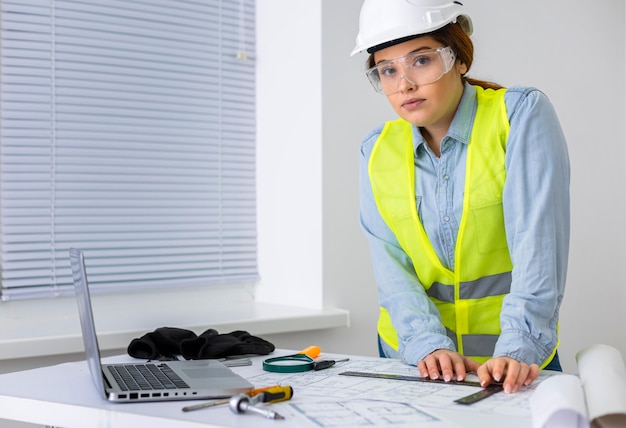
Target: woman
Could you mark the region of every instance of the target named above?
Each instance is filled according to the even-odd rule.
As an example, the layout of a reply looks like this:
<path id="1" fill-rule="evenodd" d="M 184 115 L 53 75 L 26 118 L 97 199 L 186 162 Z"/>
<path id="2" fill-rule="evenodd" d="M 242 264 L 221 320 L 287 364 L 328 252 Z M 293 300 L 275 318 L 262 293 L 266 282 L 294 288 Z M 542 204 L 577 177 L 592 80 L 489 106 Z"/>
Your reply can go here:
<path id="1" fill-rule="evenodd" d="M 467 78 L 473 59 L 472 22 L 460 2 L 444 0 L 365 0 L 361 12 L 359 33 L 353 55 L 366 50 L 369 54 L 367 76 L 376 91 L 383 93 L 400 118 L 370 132 L 361 145 L 361 225 L 369 241 L 379 294 L 380 312 L 378 327 L 381 356 L 402 358 L 409 364 L 416 365 L 422 377 L 463 380 L 468 372 L 476 372 L 482 385 L 501 380 L 506 392 L 514 392 L 536 380 L 540 369 L 561 370 L 558 358 L 558 314 L 564 291 L 569 243 L 569 165 L 566 144 L 558 119 L 547 97 L 537 89 L 524 87 L 503 88 L 496 84 Z"/>

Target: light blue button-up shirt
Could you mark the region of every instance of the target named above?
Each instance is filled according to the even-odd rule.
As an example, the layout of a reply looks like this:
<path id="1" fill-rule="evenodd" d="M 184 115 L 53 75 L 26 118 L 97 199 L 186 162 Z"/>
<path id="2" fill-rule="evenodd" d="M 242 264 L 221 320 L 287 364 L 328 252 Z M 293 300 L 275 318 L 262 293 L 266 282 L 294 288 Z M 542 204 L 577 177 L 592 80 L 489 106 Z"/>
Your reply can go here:
<path id="1" fill-rule="evenodd" d="M 508 356 L 521 362 L 541 364 L 548 359 L 556 346 L 558 314 L 564 291 L 568 259 L 570 218 L 569 197 L 570 170 L 566 142 L 554 109 L 546 96 L 535 88 L 515 87 L 507 89 L 505 99 L 510 126 L 505 158 L 507 175 L 503 195 L 506 235 L 513 265 L 511 291 L 504 299 L 500 320 L 501 332 L 493 356 Z M 383 220 L 375 204 L 368 173 L 368 163 L 372 149 L 382 130 L 382 126 L 368 133 L 361 146 L 360 189 L 360 221 L 370 245 L 380 304 L 389 311 L 399 338 L 399 352 L 382 345 L 389 357 L 399 357 L 414 365 L 434 350 L 442 348 L 455 350 L 454 344 L 447 336 L 437 309 L 427 296 L 417 277 L 410 258 L 401 248 L 395 236 Z M 449 129 L 441 144 L 441 156 L 437 157 L 429 147 L 417 127 L 413 128 L 416 176 L 415 195 L 418 213 L 431 242 L 443 265 L 450 269 L 455 269 L 455 248 L 463 207 L 466 155 L 477 107 L 475 87 L 466 84 L 462 98 Z"/>

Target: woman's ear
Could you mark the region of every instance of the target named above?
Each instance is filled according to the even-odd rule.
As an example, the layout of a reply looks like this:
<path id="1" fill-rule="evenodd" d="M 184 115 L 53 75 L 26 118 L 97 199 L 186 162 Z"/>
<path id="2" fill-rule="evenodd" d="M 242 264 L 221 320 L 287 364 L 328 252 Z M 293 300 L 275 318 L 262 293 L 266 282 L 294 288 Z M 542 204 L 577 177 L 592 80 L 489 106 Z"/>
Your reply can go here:
<path id="1" fill-rule="evenodd" d="M 456 67 L 457 65 L 457 70 L 461 76 L 466 74 L 468 70 L 467 66 L 463 62 L 457 61 Z"/>

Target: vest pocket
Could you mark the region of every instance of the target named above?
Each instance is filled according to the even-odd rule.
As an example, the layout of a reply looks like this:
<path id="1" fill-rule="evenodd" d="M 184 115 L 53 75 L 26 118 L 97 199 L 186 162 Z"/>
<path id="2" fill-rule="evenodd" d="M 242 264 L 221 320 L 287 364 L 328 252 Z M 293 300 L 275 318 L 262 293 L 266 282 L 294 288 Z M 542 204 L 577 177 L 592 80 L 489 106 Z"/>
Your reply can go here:
<path id="1" fill-rule="evenodd" d="M 477 234 L 476 238 L 479 252 L 484 254 L 499 250 L 507 249 L 508 248 L 504 226 L 504 216 L 502 204 L 499 201 L 492 204 L 475 208 L 471 210 L 471 216 L 476 228 Z"/>

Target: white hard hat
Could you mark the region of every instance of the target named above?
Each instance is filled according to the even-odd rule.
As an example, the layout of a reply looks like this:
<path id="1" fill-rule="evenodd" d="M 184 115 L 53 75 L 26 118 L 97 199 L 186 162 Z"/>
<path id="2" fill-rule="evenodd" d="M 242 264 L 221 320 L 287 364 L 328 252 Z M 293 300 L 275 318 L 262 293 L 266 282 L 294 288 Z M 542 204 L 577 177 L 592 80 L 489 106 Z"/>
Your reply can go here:
<path id="1" fill-rule="evenodd" d="M 463 12 L 462 2 L 449 0 L 365 0 L 361 9 L 359 23 L 359 32 L 356 39 L 356 45 L 351 55 L 397 40 L 400 40 L 434 31 L 452 22 L 458 22 L 467 34 L 471 35 L 473 28 L 471 18 Z"/>

